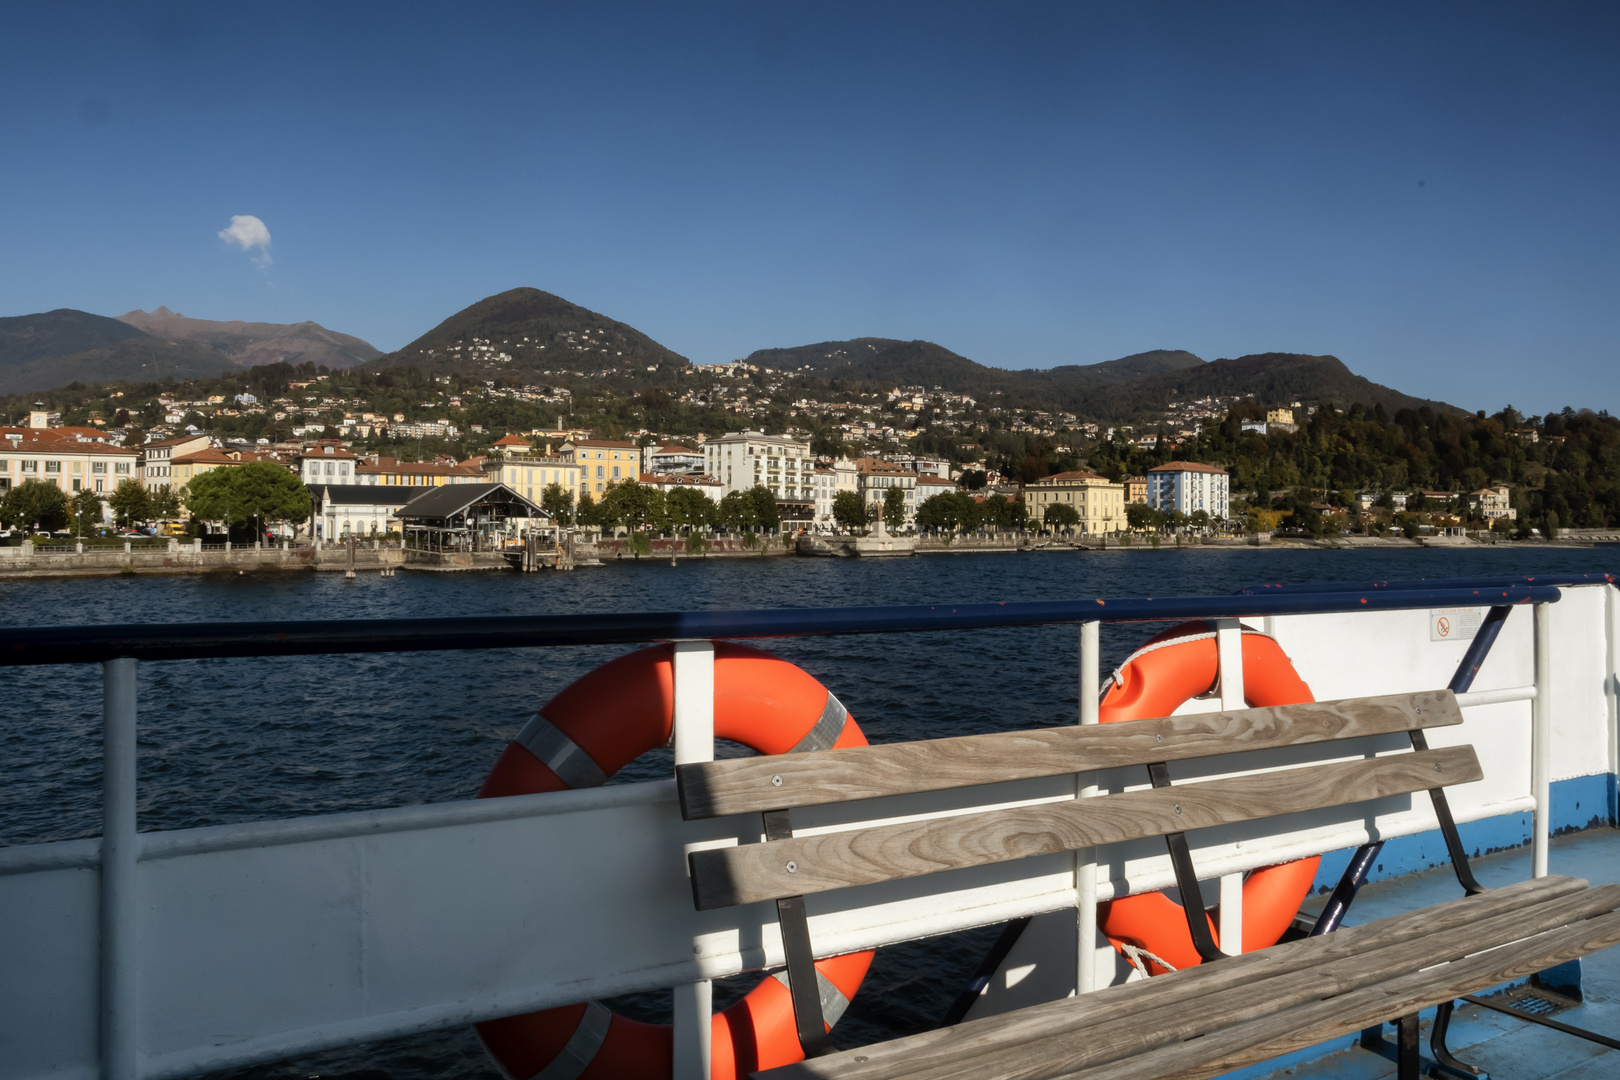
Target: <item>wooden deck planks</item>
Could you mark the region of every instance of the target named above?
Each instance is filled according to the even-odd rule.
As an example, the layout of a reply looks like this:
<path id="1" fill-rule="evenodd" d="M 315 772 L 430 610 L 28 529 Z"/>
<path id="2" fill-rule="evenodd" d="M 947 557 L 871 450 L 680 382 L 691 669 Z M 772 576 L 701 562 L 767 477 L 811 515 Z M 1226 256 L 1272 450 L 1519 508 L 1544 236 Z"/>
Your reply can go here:
<path id="1" fill-rule="evenodd" d="M 1620 887 L 1585 891 L 1435 935 L 1373 949 L 1288 974 L 1253 982 L 1239 990 L 1135 1011 L 1130 1015 L 1049 1036 L 1040 1035 L 969 1058 L 959 1055 L 944 1060 L 933 1055 L 903 1063 L 890 1075 L 915 1080 L 1038 1080 L 1141 1055 L 1329 997 L 1342 996 L 1408 976 L 1430 966 L 1457 962 L 1488 944 L 1508 943 L 1603 916 L 1620 906 Z"/>
<path id="2" fill-rule="evenodd" d="M 1248 775 L 1165 788 L 882 826 L 696 852 L 689 856 L 695 903 L 700 910 L 872 883 L 1357 802 L 1479 780 L 1483 776 L 1472 748 L 1465 746 Z"/>
<path id="3" fill-rule="evenodd" d="M 1504 932 L 1519 937 L 1620 906 L 1620 885 L 1592 891 L 1579 879 L 1550 877 L 1521 883 L 1365 925 L 1346 927 L 1331 935 L 1291 942 L 1157 979 L 1134 983 L 1078 998 L 1070 998 L 784 1067 L 769 1074 L 773 1080 L 884 1080 L 957 1075 L 990 1078 L 1027 1075 L 1028 1063 L 1017 1058 L 1026 1048 L 1041 1047 L 1055 1060 L 1074 1064 L 1076 1047 L 1083 1055 L 1120 1025 L 1130 1032 L 1152 1031 L 1156 1017 L 1206 1016 L 1212 1003 L 1263 1001 L 1261 1007 L 1272 1012 L 1293 1002 L 1277 997 L 1292 992 L 1300 1002 L 1331 992 L 1335 981 L 1351 978 L 1362 957 L 1380 955 L 1409 969 L 1477 948 L 1481 933 Z"/>
<path id="4" fill-rule="evenodd" d="M 1426 971 L 1416 972 L 1345 994 L 1310 1003 L 1134 1057 L 1091 1068 L 1045 1074 L 1045 1080 L 1203 1080 L 1469 994 L 1620 944 L 1620 912 L 1614 912 Z"/>
<path id="5" fill-rule="evenodd" d="M 787 755 L 684 764 L 676 769 L 683 814 L 688 820 L 886 796 L 1270 748 L 1299 745 L 1462 723 L 1462 715 L 1450 690 L 1415 693 L 1083 726 L 1070 726 Z"/>

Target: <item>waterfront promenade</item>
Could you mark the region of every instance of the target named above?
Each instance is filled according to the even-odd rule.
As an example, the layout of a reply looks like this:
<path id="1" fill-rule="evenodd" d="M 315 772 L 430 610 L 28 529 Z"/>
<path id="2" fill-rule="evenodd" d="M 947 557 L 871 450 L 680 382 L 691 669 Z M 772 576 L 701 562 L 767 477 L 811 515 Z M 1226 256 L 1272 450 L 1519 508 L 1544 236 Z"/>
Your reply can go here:
<path id="1" fill-rule="evenodd" d="M 135 574 L 219 573 L 280 570 L 390 570 L 403 564 L 399 544 L 367 540 L 357 542 L 352 553 L 343 543 L 253 545 L 203 544 L 199 541 L 171 539 L 166 546 L 125 544 L 122 549 L 71 544 L 36 547 L 32 542 L 0 549 L 0 580 L 21 578 L 96 577 Z"/>

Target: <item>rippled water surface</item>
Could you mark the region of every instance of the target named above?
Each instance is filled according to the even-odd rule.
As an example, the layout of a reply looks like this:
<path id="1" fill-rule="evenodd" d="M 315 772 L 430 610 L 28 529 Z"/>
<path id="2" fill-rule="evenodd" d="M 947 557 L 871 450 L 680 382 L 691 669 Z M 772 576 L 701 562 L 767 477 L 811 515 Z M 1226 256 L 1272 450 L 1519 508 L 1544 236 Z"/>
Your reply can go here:
<path id="1" fill-rule="evenodd" d="M 1273 551 L 1263 549 L 939 556 L 890 561 L 775 558 L 623 563 L 562 574 L 403 574 L 345 582 L 338 574 L 159 577 L 0 583 L 0 624 L 43 625 L 579 613 L 1223 594 L 1254 583 L 1620 570 L 1614 549 L 1501 548 L 1477 550 Z M 165 829 L 470 798 L 523 716 L 574 678 L 627 649 L 623 647 L 143 663 L 140 678 L 140 809 L 142 829 Z M 1077 711 L 1074 629 L 1056 628 L 773 641 L 767 646 L 813 673 L 838 695 L 874 742 L 1070 722 Z M 0 846 L 99 834 L 99 668 L 1 669 Z M 835 1035 L 846 1046 L 934 1026 L 997 931 L 989 929 L 884 949 Z M 497 1077 L 469 1033 L 454 1031 L 236 1071 L 237 1078 Z M 1103 662 L 1111 667 L 1157 628 L 1104 627 Z M 668 757 L 650 755 L 623 771 L 620 781 L 668 775 Z M 651 1019 L 668 1005 L 647 994 L 620 1006 Z"/>

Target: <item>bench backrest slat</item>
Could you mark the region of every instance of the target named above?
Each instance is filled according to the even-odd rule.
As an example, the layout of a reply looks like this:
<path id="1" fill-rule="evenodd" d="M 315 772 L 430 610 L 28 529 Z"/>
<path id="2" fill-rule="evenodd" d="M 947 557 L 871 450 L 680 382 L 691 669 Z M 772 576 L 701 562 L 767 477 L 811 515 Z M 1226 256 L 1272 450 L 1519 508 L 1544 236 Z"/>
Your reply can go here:
<path id="1" fill-rule="evenodd" d="M 1082 726 L 1068 726 L 797 754 L 685 764 L 676 767 L 683 816 L 689 820 L 886 796 L 1338 740 L 1462 723 L 1462 715 L 1450 690 L 1413 693 Z"/>
<path id="2" fill-rule="evenodd" d="M 898 879 L 1307 810 L 1337 806 L 1483 779 L 1473 747 L 1464 746 L 1267 772 L 1163 788 L 842 831 L 691 853 L 689 857 L 696 908 L 703 910 Z"/>

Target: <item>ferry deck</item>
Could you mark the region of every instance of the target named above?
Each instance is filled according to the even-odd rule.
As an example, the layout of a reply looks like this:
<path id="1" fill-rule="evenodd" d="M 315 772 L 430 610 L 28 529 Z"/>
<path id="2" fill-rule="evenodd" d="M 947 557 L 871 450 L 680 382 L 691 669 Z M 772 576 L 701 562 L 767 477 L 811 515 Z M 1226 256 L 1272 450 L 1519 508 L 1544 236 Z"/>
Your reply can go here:
<path id="1" fill-rule="evenodd" d="M 748 823 L 682 821 L 672 780 L 167 832 L 141 832 L 136 813 L 137 665 L 195 658 L 673 642 L 675 761 L 712 759 L 714 642 L 815 634 L 962 633 L 989 627 L 1073 625 L 1081 724 L 1109 679 L 1098 656 L 1098 623 L 1207 621 L 1223 644 L 1219 692 L 1186 703 L 1177 714 L 1242 707 L 1243 675 L 1228 646 L 1247 628 L 1275 636 L 1319 700 L 1453 687 L 1465 721 L 1433 740 L 1474 745 L 1486 779 L 1456 788 L 1451 808 L 1482 883 L 1492 887 L 1553 872 L 1618 883 L 1620 594 L 1608 575 L 1251 588 L 1233 596 L 1156 599 L 1098 598 L 1032 604 L 232 625 L 36 628 L 0 631 L 0 665 L 100 663 L 103 671 L 103 837 L 0 848 L 0 1080 L 176 1078 L 624 993 L 674 987 L 674 1075 L 706 1078 L 712 980 L 786 962 L 773 906 L 694 911 L 683 853 L 750 840 Z M 1162 844 L 1135 842 L 851 889 L 809 907 L 818 957 L 1029 918 L 963 1012 L 975 1019 L 1144 977 L 1097 929 L 1097 903 L 1175 884 Z M 1372 813 L 1308 812 L 1277 823 L 1204 829 L 1190 837 L 1206 903 L 1222 901 L 1221 921 L 1240 919 L 1244 872 L 1325 852 L 1302 916 L 1307 923 L 1363 846 L 1381 845 L 1345 919 L 1346 926 L 1458 896 L 1432 808 L 1423 799 L 1393 798 Z M 1598 1034 L 1596 1042 L 1469 1002 L 1459 1008 L 1448 1035 L 1452 1052 L 1493 1077 L 1620 1077 L 1620 951 L 1561 968 L 1556 994 L 1515 983 L 1484 999 Z M 1243 1071 L 1241 1076 L 1394 1077 L 1395 1064 L 1352 1039 L 1337 1039 Z M 1144 785 L 1142 777 L 1098 773 L 1000 784 L 972 795 L 977 805 L 1033 805 Z M 806 832 L 840 830 L 863 818 L 924 818 L 963 811 L 960 793 L 931 793 L 803 820 Z M 1374 756 L 1394 747 L 1376 740 L 1341 753 Z"/>

